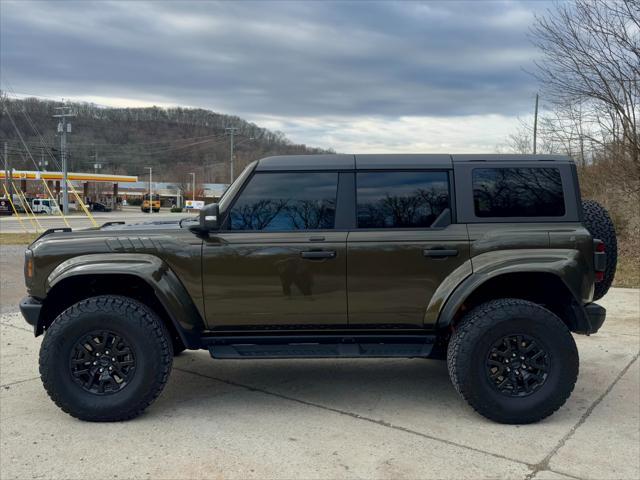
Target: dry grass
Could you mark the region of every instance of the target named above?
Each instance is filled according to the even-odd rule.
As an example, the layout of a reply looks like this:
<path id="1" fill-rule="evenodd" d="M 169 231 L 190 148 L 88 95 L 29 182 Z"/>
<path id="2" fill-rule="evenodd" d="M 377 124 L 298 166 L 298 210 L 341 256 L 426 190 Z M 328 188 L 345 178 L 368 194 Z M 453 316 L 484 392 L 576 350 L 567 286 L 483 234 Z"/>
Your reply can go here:
<path id="1" fill-rule="evenodd" d="M 623 287 L 636 288 L 640 287 L 640 246 L 638 240 L 630 241 L 624 239 L 620 239 L 619 244 L 619 255 L 617 268 L 613 286 L 618 287 Z"/>
<path id="2" fill-rule="evenodd" d="M 629 160 L 617 158 L 600 159 L 597 163 L 581 167 L 579 171 L 582 197 L 598 201 L 607 209 L 615 225 L 618 242 L 618 263 L 617 270 L 613 285 L 617 287 L 640 287 L 640 175 L 638 165 Z"/>
<path id="3" fill-rule="evenodd" d="M 0 233 L 0 245 L 25 245 L 29 244 L 37 238 L 38 234 L 24 233 Z"/>

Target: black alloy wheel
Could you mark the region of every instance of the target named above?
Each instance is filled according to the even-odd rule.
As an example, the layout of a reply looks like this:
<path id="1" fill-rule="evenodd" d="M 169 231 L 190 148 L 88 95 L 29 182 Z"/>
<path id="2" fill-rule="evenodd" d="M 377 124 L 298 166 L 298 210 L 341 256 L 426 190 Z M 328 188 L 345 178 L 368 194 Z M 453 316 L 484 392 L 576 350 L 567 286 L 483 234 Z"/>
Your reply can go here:
<path id="1" fill-rule="evenodd" d="M 521 334 L 519 335 L 508 335 L 495 342 L 489 351 L 486 361 L 486 370 L 490 383 L 499 392 L 510 397 L 523 397 L 533 394 L 544 384 L 548 376 L 551 366 L 550 356 L 540 342 L 528 335 Z"/>
<path id="2" fill-rule="evenodd" d="M 98 330 L 89 333 L 78 340 L 72 349 L 69 365 L 72 377 L 85 391 L 99 395 L 106 395 L 115 393 L 126 387 L 131 381 L 135 372 L 136 361 L 133 349 L 125 338 L 111 331 L 105 330 Z"/>

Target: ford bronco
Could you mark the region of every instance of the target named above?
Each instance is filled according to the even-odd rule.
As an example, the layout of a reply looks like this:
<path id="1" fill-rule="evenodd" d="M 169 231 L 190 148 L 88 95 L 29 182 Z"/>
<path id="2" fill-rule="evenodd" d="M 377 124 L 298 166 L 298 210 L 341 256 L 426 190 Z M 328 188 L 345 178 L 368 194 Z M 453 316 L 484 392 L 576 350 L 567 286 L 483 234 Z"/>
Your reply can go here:
<path id="1" fill-rule="evenodd" d="M 615 232 L 607 212 L 595 202 L 581 202 L 575 163 L 563 156 L 473 155 L 316 155 L 267 157 L 249 165 L 216 204 L 209 204 L 194 219 L 126 225 L 115 221 L 87 231 L 63 229 L 45 232 L 25 250 L 25 276 L 28 294 L 19 307 L 37 336 L 45 332 L 40 352 L 40 372 L 45 389 L 62 411 L 88 421 L 116 421 L 134 418 L 153 402 L 166 384 L 175 355 L 186 349 L 206 349 L 214 359 L 416 357 L 446 359 L 451 380 L 459 394 L 480 414 L 502 423 L 531 423 L 547 417 L 563 405 L 574 388 L 580 364 L 573 334 L 594 334 L 604 322 L 605 309 L 593 302 L 606 294 L 615 272 L 617 250 Z"/>

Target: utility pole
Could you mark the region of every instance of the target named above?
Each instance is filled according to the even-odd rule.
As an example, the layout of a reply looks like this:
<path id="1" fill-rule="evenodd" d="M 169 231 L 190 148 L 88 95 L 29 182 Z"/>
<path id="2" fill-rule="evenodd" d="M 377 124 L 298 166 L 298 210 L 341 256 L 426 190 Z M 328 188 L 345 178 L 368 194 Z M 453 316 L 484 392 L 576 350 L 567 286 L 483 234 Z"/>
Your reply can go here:
<path id="1" fill-rule="evenodd" d="M 234 135 L 238 128 L 236 127 L 228 127 L 224 130 L 230 134 L 230 185 L 234 180 Z"/>
<path id="2" fill-rule="evenodd" d="M 102 168 L 102 164 L 98 162 L 98 155 L 97 151 L 95 151 L 94 156 L 94 167 L 95 173 L 99 173 L 100 169 Z"/>
<path id="3" fill-rule="evenodd" d="M 4 158 L 5 180 L 5 184 L 6 190 L 7 192 L 11 192 L 10 188 L 9 179 L 9 171 L 8 150 L 8 146 L 6 140 L 4 143 Z"/>
<path id="4" fill-rule="evenodd" d="M 68 117 L 75 117 L 75 114 L 70 107 L 56 107 L 56 110 L 61 112 L 52 116 L 55 118 L 60 118 L 57 129 L 60 136 L 61 157 L 63 174 L 63 211 L 64 215 L 68 215 L 69 211 L 68 202 L 68 171 L 66 145 L 66 134 L 71 132 L 71 123 L 66 122 Z"/>
<path id="5" fill-rule="evenodd" d="M 191 172 L 190 174 L 192 177 L 192 200 L 195 201 L 195 172 Z"/>
<path id="6" fill-rule="evenodd" d="M 152 167 L 144 167 L 149 170 L 149 213 L 153 213 L 153 206 L 152 208 L 153 202 L 152 179 Z"/>
<path id="7" fill-rule="evenodd" d="M 94 170 L 96 174 L 98 174 L 102 168 L 102 164 L 98 162 L 98 153 L 94 146 Z M 95 201 L 100 201 L 100 189 L 99 184 L 98 182 L 94 182 L 94 191 Z M 114 198 L 114 205 L 116 200 Z"/>
<path id="8" fill-rule="evenodd" d="M 534 121 L 533 140 L 533 154 L 535 155 L 537 151 L 537 134 L 538 112 L 539 96 L 536 92 L 535 105 Z"/>

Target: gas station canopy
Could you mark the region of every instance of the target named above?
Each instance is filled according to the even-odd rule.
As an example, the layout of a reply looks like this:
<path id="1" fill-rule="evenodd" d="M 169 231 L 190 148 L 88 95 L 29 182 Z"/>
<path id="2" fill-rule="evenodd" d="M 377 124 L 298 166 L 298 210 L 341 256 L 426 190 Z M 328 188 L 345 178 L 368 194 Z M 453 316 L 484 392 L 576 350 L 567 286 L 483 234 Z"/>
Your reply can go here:
<path id="1" fill-rule="evenodd" d="M 69 181 L 80 181 L 122 183 L 138 182 L 138 176 L 133 176 L 108 174 L 86 173 L 68 172 L 67 177 Z M 63 180 L 63 173 L 52 171 L 23 171 L 13 170 L 11 174 L 14 180 L 46 180 L 58 181 Z M 4 170 L 0 170 L 0 180 L 5 179 L 6 174 Z"/>

